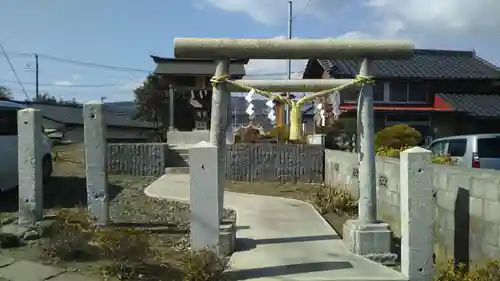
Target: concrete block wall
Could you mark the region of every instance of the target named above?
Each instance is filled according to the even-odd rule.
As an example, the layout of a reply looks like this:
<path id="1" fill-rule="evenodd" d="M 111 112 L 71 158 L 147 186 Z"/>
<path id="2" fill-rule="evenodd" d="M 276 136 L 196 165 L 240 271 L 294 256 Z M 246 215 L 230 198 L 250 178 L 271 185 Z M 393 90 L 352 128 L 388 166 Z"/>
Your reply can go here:
<path id="1" fill-rule="evenodd" d="M 466 168 L 458 166 L 453 166 L 432 164 L 433 174 L 434 200 L 429 207 L 434 209 L 435 216 L 434 235 L 434 249 L 437 263 L 444 263 L 449 258 L 454 258 L 462 262 L 473 264 L 479 264 L 491 259 L 500 259 L 500 171 Z M 400 236 L 401 232 L 399 166 L 399 160 L 394 158 L 377 157 L 376 161 L 377 169 L 377 197 L 378 218 L 389 223 L 396 236 Z M 331 187 L 339 186 L 350 191 L 354 196 L 358 196 L 357 170 L 357 158 L 355 154 L 341 151 L 325 150 L 325 185 Z"/>
<path id="2" fill-rule="evenodd" d="M 254 182 L 280 182 L 284 183 L 307 182 L 323 182 L 324 147 L 320 145 L 271 144 L 263 143 L 261 144 L 236 144 L 228 146 L 227 164 L 230 168 L 227 172 L 226 176 L 228 180 Z M 174 154 L 167 143 L 138 143 L 134 144 L 120 143 L 108 144 L 108 172 L 114 174 L 121 174 L 143 176 L 161 176 Z"/>

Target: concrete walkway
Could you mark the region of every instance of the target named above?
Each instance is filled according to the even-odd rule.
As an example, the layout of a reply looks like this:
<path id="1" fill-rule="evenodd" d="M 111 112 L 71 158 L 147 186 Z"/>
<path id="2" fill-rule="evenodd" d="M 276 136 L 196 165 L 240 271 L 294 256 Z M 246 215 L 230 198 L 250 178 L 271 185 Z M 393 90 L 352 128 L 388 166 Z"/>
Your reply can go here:
<path id="1" fill-rule="evenodd" d="M 235 209 L 237 213 L 237 244 L 238 251 L 231 256 L 231 269 L 239 280 L 302 280 L 306 281 L 349 280 L 405 280 L 401 273 L 353 254 L 347 250 L 339 236 L 322 217 L 310 204 L 292 199 L 229 192 L 225 192 L 225 207 Z M 163 176 L 145 189 L 147 196 L 185 201 L 189 201 L 189 175 L 183 174 Z"/>

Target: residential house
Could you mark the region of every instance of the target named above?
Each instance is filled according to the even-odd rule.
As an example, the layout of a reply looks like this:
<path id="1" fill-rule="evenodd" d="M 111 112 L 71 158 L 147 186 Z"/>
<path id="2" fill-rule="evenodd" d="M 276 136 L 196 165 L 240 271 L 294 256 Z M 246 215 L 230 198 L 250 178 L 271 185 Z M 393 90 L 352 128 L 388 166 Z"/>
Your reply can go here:
<path id="1" fill-rule="evenodd" d="M 431 50 L 419 49 L 412 58 L 405 60 L 374 60 L 371 67 L 372 75 L 375 79 L 374 92 L 375 113 L 374 120 L 376 131 L 391 125 L 405 123 L 419 130 L 428 140 L 432 138 L 460 134 L 495 132 L 500 132 L 500 91 L 498 87 L 500 79 L 500 69 L 494 65 L 476 55 L 474 51 Z M 349 60 L 309 60 L 303 78 L 316 79 L 354 78 L 359 71 L 361 61 Z M 355 118 L 357 96 L 359 92 L 350 90 L 341 92 L 341 109 L 343 113 L 342 118 Z M 315 115 L 315 108 L 311 107 L 305 114 L 310 115 Z"/>
<path id="2" fill-rule="evenodd" d="M 75 142 L 84 142 L 83 117 L 83 110 L 81 105 L 67 105 L 39 102 L 18 102 L 41 111 L 43 116 L 43 124 L 44 128 L 51 138 Z M 106 104 L 104 115 L 107 126 L 107 138 L 108 142 L 131 141 L 135 141 L 139 142 L 151 140 L 154 134 L 153 124 L 134 119 L 136 112 L 125 110 L 120 107 L 115 107 L 111 104 Z"/>

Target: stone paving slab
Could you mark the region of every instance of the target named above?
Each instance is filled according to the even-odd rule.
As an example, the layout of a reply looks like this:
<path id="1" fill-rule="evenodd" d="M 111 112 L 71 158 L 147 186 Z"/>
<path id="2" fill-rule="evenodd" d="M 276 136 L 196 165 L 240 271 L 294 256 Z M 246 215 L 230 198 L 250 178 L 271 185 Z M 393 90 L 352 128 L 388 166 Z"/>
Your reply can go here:
<path id="1" fill-rule="evenodd" d="M 63 273 L 52 278 L 45 280 L 48 281 L 94 281 L 96 280 L 77 273 L 66 272 L 68 273 Z"/>
<path id="2" fill-rule="evenodd" d="M 14 263 L 15 260 L 13 258 L 0 255 L 0 268 L 7 266 L 13 263 Z"/>
<path id="3" fill-rule="evenodd" d="M 58 275 L 64 272 L 65 270 L 61 268 L 54 267 L 28 261 L 21 260 L 13 263 L 7 266 L 0 268 L 0 277 L 12 281 L 43 281 L 50 278 Z"/>

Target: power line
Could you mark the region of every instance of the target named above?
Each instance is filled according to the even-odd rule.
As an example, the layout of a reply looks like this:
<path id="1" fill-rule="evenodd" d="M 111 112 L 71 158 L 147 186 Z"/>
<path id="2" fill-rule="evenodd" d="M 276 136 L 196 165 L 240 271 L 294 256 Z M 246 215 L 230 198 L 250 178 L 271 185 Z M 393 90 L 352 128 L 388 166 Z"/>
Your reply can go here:
<path id="1" fill-rule="evenodd" d="M 0 47 L 2 52 L 10 67 L 17 81 L 17 82 L 21 88 L 27 99 L 29 99 L 29 97 L 21 81 L 20 80 L 18 75 L 7 53 L 4 48 L 3 44 L 0 41 Z"/>
<path id="2" fill-rule="evenodd" d="M 152 71 L 148 70 L 132 68 L 121 67 L 117 66 L 100 64 L 96 63 L 79 61 L 75 60 L 62 58 L 52 56 L 44 55 L 40 55 L 39 53 L 39 57 L 42 58 L 66 63 L 83 65 L 91 67 L 103 68 L 115 70 L 120 71 L 141 72 L 144 73 L 152 73 Z"/>
<path id="3" fill-rule="evenodd" d="M 119 87 L 124 85 L 122 84 L 71 84 L 43 83 L 39 83 L 40 86 L 50 87 L 71 88 L 95 88 L 114 87 Z M 16 81 L 12 80 L 6 80 L 2 79 L 0 82 L 7 83 L 17 83 Z M 32 82 L 23 82 L 23 84 L 30 85 L 35 85 L 36 87 L 36 83 Z"/>
<path id="4" fill-rule="evenodd" d="M 307 10 L 312 1 L 313 0 L 309 0 L 303 8 L 290 19 L 293 20 L 295 19 L 300 15 Z"/>
<path id="5" fill-rule="evenodd" d="M 85 66 L 87 67 L 102 68 L 119 71 L 139 72 L 148 73 L 152 73 L 152 71 L 148 70 L 133 68 L 124 67 L 88 62 L 70 59 L 54 56 L 42 54 L 37 53 L 39 58 L 43 58 L 49 60 L 55 61 L 72 64 Z M 281 75 L 287 75 L 289 72 L 275 72 L 273 73 L 264 73 L 248 74 L 244 76 L 246 77 L 270 76 Z M 9 52 L 9 54 L 14 55 L 25 57 L 33 57 L 34 53 L 13 52 Z M 291 72 L 291 74 L 303 74 L 303 71 L 299 71 L 297 72 Z"/>

